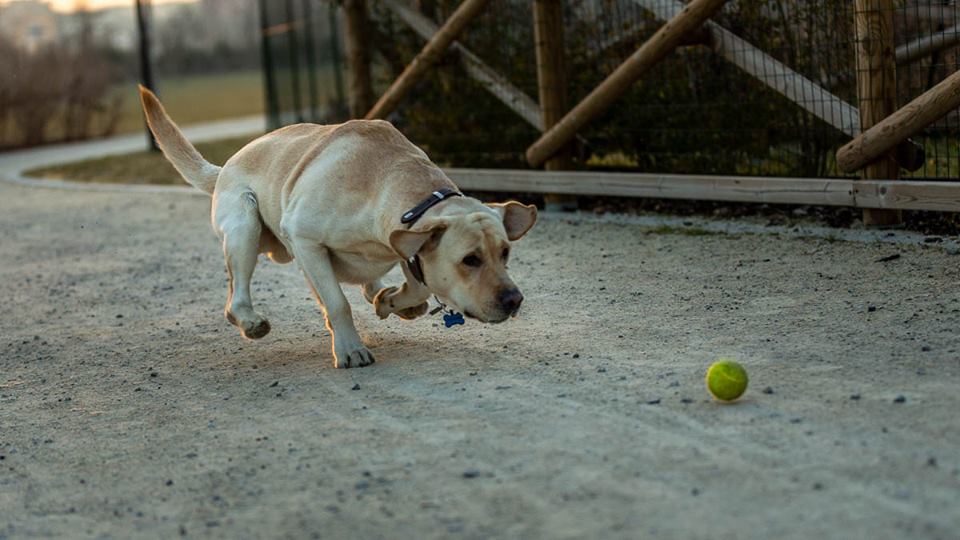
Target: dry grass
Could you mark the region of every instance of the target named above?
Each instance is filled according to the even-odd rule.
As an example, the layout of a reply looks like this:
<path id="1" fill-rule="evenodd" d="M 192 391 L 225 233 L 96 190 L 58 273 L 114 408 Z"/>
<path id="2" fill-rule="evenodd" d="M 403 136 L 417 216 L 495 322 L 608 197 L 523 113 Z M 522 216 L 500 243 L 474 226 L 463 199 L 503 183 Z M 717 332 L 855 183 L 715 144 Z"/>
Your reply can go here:
<path id="1" fill-rule="evenodd" d="M 158 94 L 169 114 L 181 126 L 197 123 L 264 113 L 263 83 L 259 71 L 243 72 L 173 78 L 160 81 Z M 116 89 L 124 98 L 120 121 L 117 128 L 117 133 L 128 133 L 144 129 L 136 83 L 132 82 Z"/>
<path id="2" fill-rule="evenodd" d="M 185 183 L 174 169 L 159 152 L 144 151 L 128 154 L 101 158 L 35 169 L 26 172 L 26 176 L 86 182 L 144 184 L 165 185 L 184 185 Z M 204 157 L 213 163 L 222 164 L 255 136 L 242 137 L 197 144 L 197 148 Z"/>
<path id="3" fill-rule="evenodd" d="M 178 124 L 184 126 L 192 124 L 264 113 L 263 85 L 260 71 L 238 72 L 162 79 L 159 83 L 159 95 L 168 111 Z M 143 130 L 144 125 L 135 81 L 115 85 L 111 94 L 121 99 L 119 117 L 113 134 L 131 133 Z M 0 147 L 8 146 L 15 147 L 23 143 L 23 135 L 11 119 L 0 123 Z M 62 111 L 51 119 L 45 130 L 45 140 L 53 142 L 62 140 L 64 136 Z M 108 120 L 105 113 L 94 115 L 91 133 L 102 134 Z"/>

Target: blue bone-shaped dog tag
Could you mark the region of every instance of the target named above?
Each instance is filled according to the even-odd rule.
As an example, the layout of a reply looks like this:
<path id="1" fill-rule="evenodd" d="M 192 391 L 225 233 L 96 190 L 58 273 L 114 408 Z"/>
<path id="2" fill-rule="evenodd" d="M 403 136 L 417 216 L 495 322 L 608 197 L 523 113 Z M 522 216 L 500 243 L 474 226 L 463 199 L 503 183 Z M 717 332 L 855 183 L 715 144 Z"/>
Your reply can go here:
<path id="1" fill-rule="evenodd" d="M 444 314 L 443 319 L 446 328 L 450 328 L 455 325 L 463 325 L 465 322 L 463 315 L 460 313 L 454 312 L 451 312 Z"/>

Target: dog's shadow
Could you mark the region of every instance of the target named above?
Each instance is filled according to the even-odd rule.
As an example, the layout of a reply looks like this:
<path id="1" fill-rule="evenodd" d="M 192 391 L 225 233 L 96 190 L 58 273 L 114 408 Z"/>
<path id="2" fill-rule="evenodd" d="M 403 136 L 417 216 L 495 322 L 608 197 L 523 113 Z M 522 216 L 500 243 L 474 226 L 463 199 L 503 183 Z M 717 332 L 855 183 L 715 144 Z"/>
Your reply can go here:
<path id="1" fill-rule="evenodd" d="M 301 338 L 289 338 L 263 342 L 261 347 L 247 348 L 248 360 L 252 361 L 260 368 L 277 368 L 294 365 L 333 366 L 333 355 L 329 336 L 305 336 Z M 427 360 L 423 355 L 425 345 L 422 340 L 408 339 L 394 335 L 385 336 L 365 336 L 364 340 L 376 358 L 377 363 L 390 363 L 399 359 L 408 359 L 412 357 Z"/>

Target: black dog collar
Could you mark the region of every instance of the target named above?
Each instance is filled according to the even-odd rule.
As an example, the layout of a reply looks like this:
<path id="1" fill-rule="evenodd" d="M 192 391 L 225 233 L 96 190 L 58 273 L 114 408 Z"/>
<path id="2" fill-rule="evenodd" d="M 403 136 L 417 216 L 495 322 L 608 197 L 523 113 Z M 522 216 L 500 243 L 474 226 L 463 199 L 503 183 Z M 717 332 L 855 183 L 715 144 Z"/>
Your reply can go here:
<path id="1" fill-rule="evenodd" d="M 418 281 L 424 285 L 426 284 L 419 255 L 414 255 L 412 258 L 406 261 L 406 264 L 411 274 Z"/>
<path id="2" fill-rule="evenodd" d="M 462 196 L 462 194 L 454 190 L 445 188 L 435 191 L 433 191 L 430 196 L 425 199 L 413 208 L 405 213 L 401 218 L 401 223 L 409 227 L 414 223 L 429 209 L 440 202 L 448 198 L 456 196 Z"/>
<path id="3" fill-rule="evenodd" d="M 462 194 L 454 190 L 445 188 L 432 192 L 430 196 L 425 199 L 413 208 L 405 213 L 401 218 L 401 223 L 410 227 L 428 210 L 440 202 L 448 198 L 458 196 L 462 196 Z M 411 273 L 418 281 L 424 285 L 426 284 L 420 259 L 418 255 L 414 255 L 412 258 L 406 261 L 407 266 Z"/>

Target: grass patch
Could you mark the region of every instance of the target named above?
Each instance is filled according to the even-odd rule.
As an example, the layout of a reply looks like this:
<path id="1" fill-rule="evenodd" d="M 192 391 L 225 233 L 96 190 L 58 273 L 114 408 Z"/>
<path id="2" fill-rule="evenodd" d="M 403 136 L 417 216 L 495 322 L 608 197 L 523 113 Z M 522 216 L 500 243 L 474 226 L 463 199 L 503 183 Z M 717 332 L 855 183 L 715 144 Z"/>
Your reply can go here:
<path id="1" fill-rule="evenodd" d="M 34 169 L 25 172 L 26 176 L 85 182 L 166 185 L 184 185 L 186 184 L 160 152 L 142 151 L 129 154 L 101 158 Z M 257 136 L 254 135 L 196 144 L 198 151 L 210 162 L 221 165 L 242 147 Z"/>
<path id="2" fill-rule="evenodd" d="M 158 94 L 170 116 L 181 126 L 198 123 L 260 114 L 264 113 L 263 82 L 259 71 L 245 71 L 241 72 L 191 76 L 159 80 Z M 128 133 L 143 130 L 144 126 L 136 82 L 132 82 L 117 87 L 114 91 L 124 98 L 117 133 Z"/>

